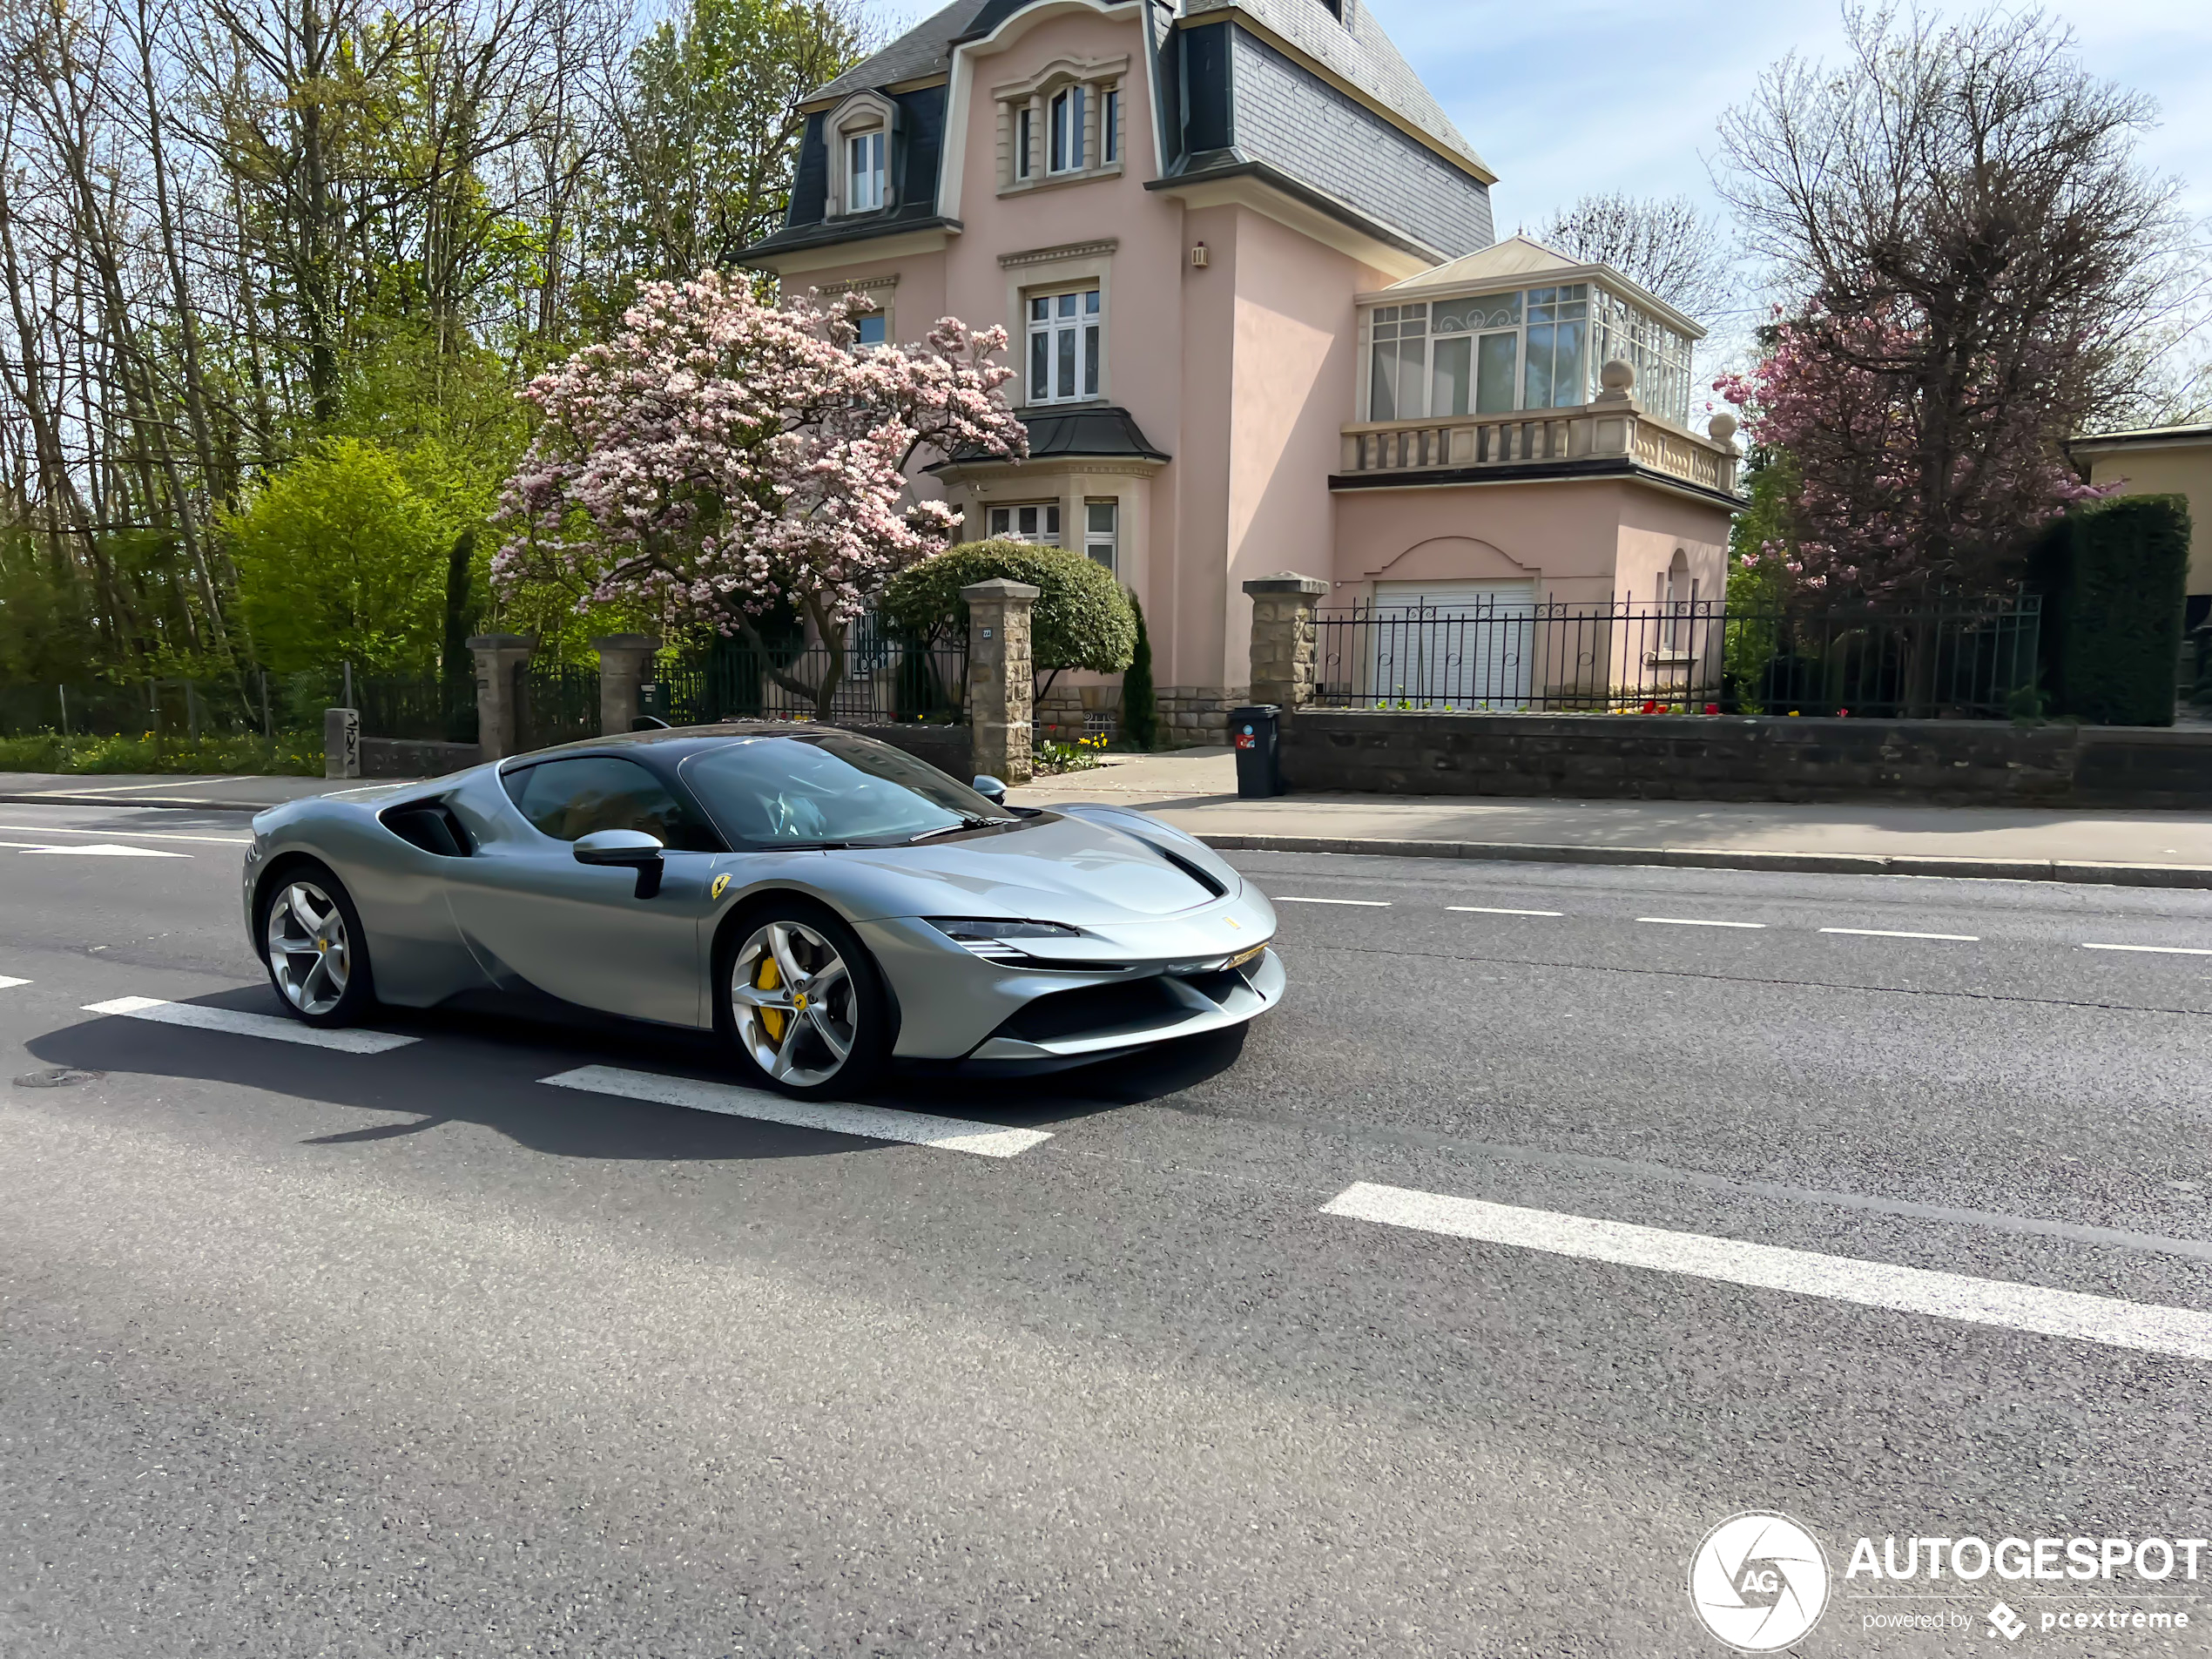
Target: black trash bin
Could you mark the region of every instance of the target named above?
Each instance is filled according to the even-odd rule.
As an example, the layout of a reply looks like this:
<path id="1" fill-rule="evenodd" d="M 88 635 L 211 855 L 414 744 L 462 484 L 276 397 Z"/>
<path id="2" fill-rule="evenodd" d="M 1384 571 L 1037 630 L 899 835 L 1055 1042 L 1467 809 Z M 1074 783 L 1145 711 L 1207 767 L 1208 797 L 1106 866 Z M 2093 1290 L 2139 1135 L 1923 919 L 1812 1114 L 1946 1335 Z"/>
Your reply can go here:
<path id="1" fill-rule="evenodd" d="M 1279 705 L 1268 705 L 1238 707 L 1231 713 L 1230 730 L 1235 752 L 1238 790 L 1239 798 L 1269 798 L 1285 794 L 1279 763 Z"/>

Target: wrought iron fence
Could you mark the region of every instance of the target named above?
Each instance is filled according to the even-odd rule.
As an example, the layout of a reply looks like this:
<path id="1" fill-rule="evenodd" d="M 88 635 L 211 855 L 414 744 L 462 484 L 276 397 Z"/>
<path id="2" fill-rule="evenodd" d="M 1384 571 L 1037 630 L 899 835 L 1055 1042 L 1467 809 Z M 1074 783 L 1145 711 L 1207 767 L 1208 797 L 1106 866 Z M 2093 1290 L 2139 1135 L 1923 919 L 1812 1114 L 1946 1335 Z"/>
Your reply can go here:
<path id="1" fill-rule="evenodd" d="M 479 738 L 474 678 L 449 683 L 435 676 L 407 678 L 376 677 L 354 681 L 354 705 L 361 713 L 362 734 L 368 737 L 473 743 Z"/>
<path id="2" fill-rule="evenodd" d="M 765 651 L 739 637 L 724 637 L 702 655 L 662 663 L 644 703 L 647 711 L 679 726 L 741 718 L 814 717 L 818 711 L 817 691 L 832 665 L 827 647 L 798 638 L 768 641 Z M 957 721 L 961 714 L 966 671 L 965 641 L 927 640 L 890 629 L 869 613 L 848 628 L 842 674 L 833 691 L 830 715 L 836 719 L 876 721 Z"/>
<path id="3" fill-rule="evenodd" d="M 532 749 L 601 736 L 600 674 L 596 667 L 567 664 L 551 661 L 533 661 L 528 668 L 521 711 L 523 747 Z"/>
<path id="4" fill-rule="evenodd" d="M 1987 603 L 1959 602 L 1906 611 L 1840 606 L 1812 610 L 1743 610 L 1712 602 L 1474 602 L 1460 606 L 1356 607 L 1317 612 L 1317 705 L 1332 707 L 1481 711 L 1713 711 L 1899 718 L 1946 715 L 2000 718 L 2015 711 L 2037 683 L 2040 598 L 2032 595 Z"/>
<path id="5" fill-rule="evenodd" d="M 11 737 L 48 733 L 73 737 L 154 736 L 191 738 L 273 732 L 290 728 L 285 682 L 251 668 L 225 678 L 151 678 L 139 679 L 0 685 L 0 734 Z"/>

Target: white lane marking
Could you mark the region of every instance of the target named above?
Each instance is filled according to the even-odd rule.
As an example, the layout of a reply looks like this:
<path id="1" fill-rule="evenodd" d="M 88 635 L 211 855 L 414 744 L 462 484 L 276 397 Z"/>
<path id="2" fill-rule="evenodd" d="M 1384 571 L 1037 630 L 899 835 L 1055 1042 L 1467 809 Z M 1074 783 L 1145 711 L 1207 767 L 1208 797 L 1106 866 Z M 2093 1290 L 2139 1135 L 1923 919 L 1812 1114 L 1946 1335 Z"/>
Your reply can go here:
<path id="1" fill-rule="evenodd" d="M 34 982 L 28 978 L 3 975 L 0 975 L 0 988 L 10 988 Z"/>
<path id="2" fill-rule="evenodd" d="M 1969 942 L 1979 942 L 1979 936 L 1931 933 L 1844 927 L 1822 927 L 1819 931 L 1824 934 Z"/>
<path id="3" fill-rule="evenodd" d="M 189 859 L 195 855 L 165 849 L 132 846 L 110 842 L 80 846 L 29 846 L 20 849 L 27 853 L 54 855 Z"/>
<path id="4" fill-rule="evenodd" d="M 2212 948 L 2171 947 L 2147 945 L 2109 943 L 2085 943 L 2080 947 L 2087 949 L 2156 954 L 2168 954 L 2195 955 L 2212 955 Z"/>
<path id="5" fill-rule="evenodd" d="M 553 1086 L 785 1124 L 999 1158 L 1012 1157 L 1052 1137 L 1048 1131 L 997 1125 L 883 1108 L 800 1101 L 761 1089 L 602 1066 L 587 1066 L 540 1080 Z"/>
<path id="6" fill-rule="evenodd" d="M 1367 900 L 1351 899 L 1270 895 L 1273 903 L 1305 903 L 1359 907 L 1390 907 L 1392 901 Z"/>
<path id="7" fill-rule="evenodd" d="M 1563 914 L 1559 912 L 1473 906 L 1447 906 L 1446 910 L 1454 912 L 1531 917 L 1561 917 Z"/>
<path id="8" fill-rule="evenodd" d="M 274 1040 L 356 1054 L 375 1054 L 417 1042 L 416 1037 L 361 1029 L 310 1027 L 292 1018 L 137 996 L 127 996 L 84 1007 L 85 1012 L 125 1016 L 160 1023 Z"/>
<path id="9" fill-rule="evenodd" d="M 2212 1359 L 2212 1313 L 1823 1254 L 1368 1184 L 1359 1182 L 1324 1206 L 1322 1213 L 1627 1266 L 1646 1268 L 1740 1285 L 2196 1359 Z"/>
<path id="10" fill-rule="evenodd" d="M 74 787 L 32 792 L 36 795 L 101 795 L 113 793 L 129 793 L 153 790 L 180 789 L 243 780 L 244 775 L 209 778 L 194 777 L 163 783 L 142 783 L 91 787 Z"/>
<path id="11" fill-rule="evenodd" d="M 160 832 L 134 832 L 111 826 L 96 829 L 87 829 L 60 826 L 40 825 L 0 824 L 0 831 L 47 834 L 96 835 L 138 840 L 156 840 L 239 846 L 251 845 L 252 837 L 198 835 Z"/>
<path id="12" fill-rule="evenodd" d="M 1746 929 L 1755 930 L 1763 929 L 1767 925 L 1741 921 L 1672 918 L 1648 916 L 1634 919 L 1640 923 Z"/>

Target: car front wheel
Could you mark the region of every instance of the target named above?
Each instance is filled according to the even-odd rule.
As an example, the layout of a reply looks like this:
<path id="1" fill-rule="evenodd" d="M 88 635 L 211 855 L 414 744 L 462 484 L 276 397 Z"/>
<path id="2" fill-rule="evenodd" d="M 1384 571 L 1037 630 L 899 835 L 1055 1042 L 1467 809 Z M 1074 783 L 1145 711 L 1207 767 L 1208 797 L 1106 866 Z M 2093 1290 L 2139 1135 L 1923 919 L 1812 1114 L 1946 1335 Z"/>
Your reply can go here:
<path id="1" fill-rule="evenodd" d="M 291 1014 L 309 1024 L 327 1027 L 348 1025 L 365 1016 L 374 1006 L 366 943 L 358 914 L 341 883 L 321 865 L 306 860 L 283 869 L 262 893 L 258 934 L 270 981 Z"/>
<path id="2" fill-rule="evenodd" d="M 879 1069 L 888 1034 L 888 1006 L 872 960 L 852 930 L 826 910 L 802 903 L 774 902 L 737 919 L 718 974 L 718 1022 L 762 1080 L 785 1092 L 801 1096 L 850 1094 L 866 1085 Z"/>

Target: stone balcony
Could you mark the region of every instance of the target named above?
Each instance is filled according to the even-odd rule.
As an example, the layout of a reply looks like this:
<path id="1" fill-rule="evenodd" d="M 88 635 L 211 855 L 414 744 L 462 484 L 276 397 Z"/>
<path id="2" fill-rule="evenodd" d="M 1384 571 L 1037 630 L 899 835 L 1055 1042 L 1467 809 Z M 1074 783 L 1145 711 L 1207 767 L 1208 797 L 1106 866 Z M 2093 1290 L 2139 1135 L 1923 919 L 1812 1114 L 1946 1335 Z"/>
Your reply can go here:
<path id="1" fill-rule="evenodd" d="M 1549 476 L 1597 475 L 1642 471 L 1723 496 L 1735 495 L 1737 462 L 1732 416 L 1716 415 L 1712 437 L 1700 435 L 1639 408 L 1625 388 L 1609 389 L 1591 403 L 1576 407 L 1348 424 L 1343 428 L 1340 470 L 1331 480 L 1334 489 L 1371 487 L 1387 482 L 1475 482 L 1494 473 L 1500 482 Z"/>

